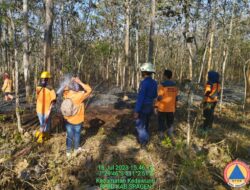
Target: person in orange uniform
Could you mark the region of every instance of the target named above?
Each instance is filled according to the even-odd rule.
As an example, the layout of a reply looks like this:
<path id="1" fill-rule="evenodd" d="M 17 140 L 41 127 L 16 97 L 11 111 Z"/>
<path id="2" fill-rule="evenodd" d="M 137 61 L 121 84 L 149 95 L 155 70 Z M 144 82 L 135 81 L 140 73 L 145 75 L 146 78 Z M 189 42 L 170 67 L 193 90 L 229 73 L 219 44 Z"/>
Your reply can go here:
<path id="1" fill-rule="evenodd" d="M 3 77 L 4 79 L 4 83 L 2 87 L 2 91 L 4 92 L 4 100 L 7 101 L 12 100 L 13 98 L 12 94 L 11 96 L 12 88 L 12 80 L 10 78 L 8 73 L 4 73 Z"/>
<path id="2" fill-rule="evenodd" d="M 212 128 L 212 126 L 214 118 L 214 111 L 217 103 L 219 99 L 219 95 L 221 90 L 219 82 L 219 75 L 217 72 L 213 71 L 209 71 L 208 74 L 208 80 L 205 86 L 204 102 L 204 106 L 203 115 L 205 119 L 204 121 L 203 128 L 205 131 Z"/>
<path id="3" fill-rule="evenodd" d="M 67 157 L 71 157 L 71 151 L 73 143 L 74 143 L 74 154 L 80 153 L 81 149 L 80 147 L 79 149 L 80 141 L 81 127 L 82 127 L 84 120 L 85 115 L 84 114 L 84 105 L 83 101 L 88 98 L 92 90 L 90 86 L 88 84 L 84 84 L 78 77 L 74 78 L 73 76 L 71 85 L 65 89 L 63 96 L 66 99 L 71 99 L 73 104 L 78 108 L 77 112 L 74 115 L 70 116 L 63 116 L 66 121 L 66 125 L 65 125 L 67 133 L 66 142 L 66 153 Z M 81 92 L 79 87 L 83 87 L 83 92 L 82 90 Z"/>
<path id="4" fill-rule="evenodd" d="M 40 124 L 40 130 L 36 132 L 35 136 L 36 136 L 38 144 L 39 143 L 43 143 L 44 139 L 48 137 L 49 134 L 48 133 L 50 126 L 51 121 L 50 114 L 52 107 L 56 100 L 56 94 L 55 92 L 48 84 L 51 77 L 50 73 L 46 71 L 43 71 L 40 77 L 41 79 L 39 86 L 37 86 L 36 91 L 37 102 L 36 103 L 36 109 Z"/>
<path id="5" fill-rule="evenodd" d="M 168 130 L 167 133 L 169 137 L 172 137 L 173 130 L 174 114 L 176 110 L 177 98 L 178 93 L 178 89 L 175 82 L 171 80 L 172 76 L 172 71 L 170 70 L 166 70 L 165 69 L 164 74 L 165 81 L 160 84 L 158 88 L 158 95 L 157 100 L 155 104 L 156 109 L 154 110 L 157 112 L 158 118 L 158 129 L 160 133 L 161 140 L 164 136 L 165 131 Z"/>

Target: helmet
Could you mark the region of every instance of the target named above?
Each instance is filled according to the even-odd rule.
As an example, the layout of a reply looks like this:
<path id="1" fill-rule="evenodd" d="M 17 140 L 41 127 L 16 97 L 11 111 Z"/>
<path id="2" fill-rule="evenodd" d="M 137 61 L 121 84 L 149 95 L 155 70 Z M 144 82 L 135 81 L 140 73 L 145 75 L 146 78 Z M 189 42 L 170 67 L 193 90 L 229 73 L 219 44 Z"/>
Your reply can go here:
<path id="1" fill-rule="evenodd" d="M 151 63 L 143 63 L 141 67 L 140 68 L 140 69 L 143 73 L 144 71 L 147 72 L 155 73 L 155 69 L 153 64 Z"/>
<path id="2" fill-rule="evenodd" d="M 48 71 L 44 71 L 43 73 L 42 71 L 40 78 L 43 79 L 47 78 L 51 78 L 51 76 L 49 72 Z"/>
<path id="3" fill-rule="evenodd" d="M 212 83 L 218 83 L 219 81 L 219 73 L 215 71 L 209 71 L 208 74 L 208 81 Z"/>
<path id="4" fill-rule="evenodd" d="M 9 78 L 9 74 L 5 72 L 3 75 L 3 77 L 4 79 Z"/>

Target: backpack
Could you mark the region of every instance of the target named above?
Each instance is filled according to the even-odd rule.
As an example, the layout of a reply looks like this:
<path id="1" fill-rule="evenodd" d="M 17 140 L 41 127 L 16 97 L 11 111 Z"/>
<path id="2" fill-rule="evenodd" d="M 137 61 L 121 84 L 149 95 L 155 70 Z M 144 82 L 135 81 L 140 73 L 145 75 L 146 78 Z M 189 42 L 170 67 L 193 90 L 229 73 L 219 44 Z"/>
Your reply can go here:
<path id="1" fill-rule="evenodd" d="M 74 105 L 73 101 L 69 98 L 65 98 L 67 99 L 64 99 L 62 103 L 60 108 L 61 110 L 62 115 L 67 117 L 76 115 L 77 111 L 78 113 L 79 107 L 79 106 Z"/>

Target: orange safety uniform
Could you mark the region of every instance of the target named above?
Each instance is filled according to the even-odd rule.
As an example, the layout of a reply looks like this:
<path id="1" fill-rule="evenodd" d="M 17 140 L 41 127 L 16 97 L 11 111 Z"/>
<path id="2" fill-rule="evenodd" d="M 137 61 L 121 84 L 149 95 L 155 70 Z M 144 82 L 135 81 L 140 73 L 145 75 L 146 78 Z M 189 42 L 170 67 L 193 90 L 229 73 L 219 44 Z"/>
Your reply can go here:
<path id="1" fill-rule="evenodd" d="M 166 82 L 159 85 L 158 90 L 158 96 L 157 100 L 155 104 L 155 106 L 159 112 L 175 112 L 176 108 L 176 102 L 178 93 L 178 89 L 173 81 L 166 81 Z"/>
<path id="2" fill-rule="evenodd" d="M 68 90 L 70 91 L 65 91 L 63 96 L 64 98 L 68 98 L 72 100 L 73 104 L 77 106 L 78 108 L 78 110 L 76 114 L 72 116 L 64 116 L 65 120 L 71 124 L 76 125 L 81 123 L 84 122 L 84 105 L 83 101 L 89 96 L 92 90 L 90 86 L 89 85 L 85 85 L 84 88 L 85 92 L 83 91 L 75 92 L 77 91 Z"/>
<path id="3" fill-rule="evenodd" d="M 39 86 L 36 88 L 36 92 L 37 100 L 36 109 L 37 113 L 44 114 L 42 115 L 47 115 L 49 112 L 50 107 L 52 102 L 55 100 L 56 100 L 56 94 L 54 90 L 47 87 L 43 87 Z"/>
<path id="4" fill-rule="evenodd" d="M 208 103 L 218 102 L 219 92 L 220 94 L 221 88 L 219 83 L 212 83 L 214 84 L 207 83 L 205 87 L 205 97 L 204 101 Z"/>
<path id="5" fill-rule="evenodd" d="M 12 80 L 11 80 L 7 78 L 4 80 L 4 83 L 2 87 L 2 91 L 6 93 L 11 93 L 12 89 Z"/>

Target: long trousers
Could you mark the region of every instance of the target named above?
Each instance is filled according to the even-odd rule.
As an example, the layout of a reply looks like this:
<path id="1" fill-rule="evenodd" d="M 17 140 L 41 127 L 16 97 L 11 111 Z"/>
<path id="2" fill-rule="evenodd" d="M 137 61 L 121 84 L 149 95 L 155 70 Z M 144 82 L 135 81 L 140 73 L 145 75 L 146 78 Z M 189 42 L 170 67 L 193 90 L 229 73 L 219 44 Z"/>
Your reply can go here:
<path id="1" fill-rule="evenodd" d="M 213 124 L 214 118 L 214 112 L 217 102 L 213 102 L 211 103 L 205 102 L 204 105 L 203 115 L 205 119 L 204 121 L 203 128 L 203 129 L 208 130 L 206 129 L 211 129 Z"/>
<path id="2" fill-rule="evenodd" d="M 158 112 L 158 131 L 161 132 L 166 132 L 164 131 L 168 130 L 168 135 L 170 135 L 171 136 L 173 132 L 173 127 L 174 117 L 174 113 L 172 112 Z"/>

